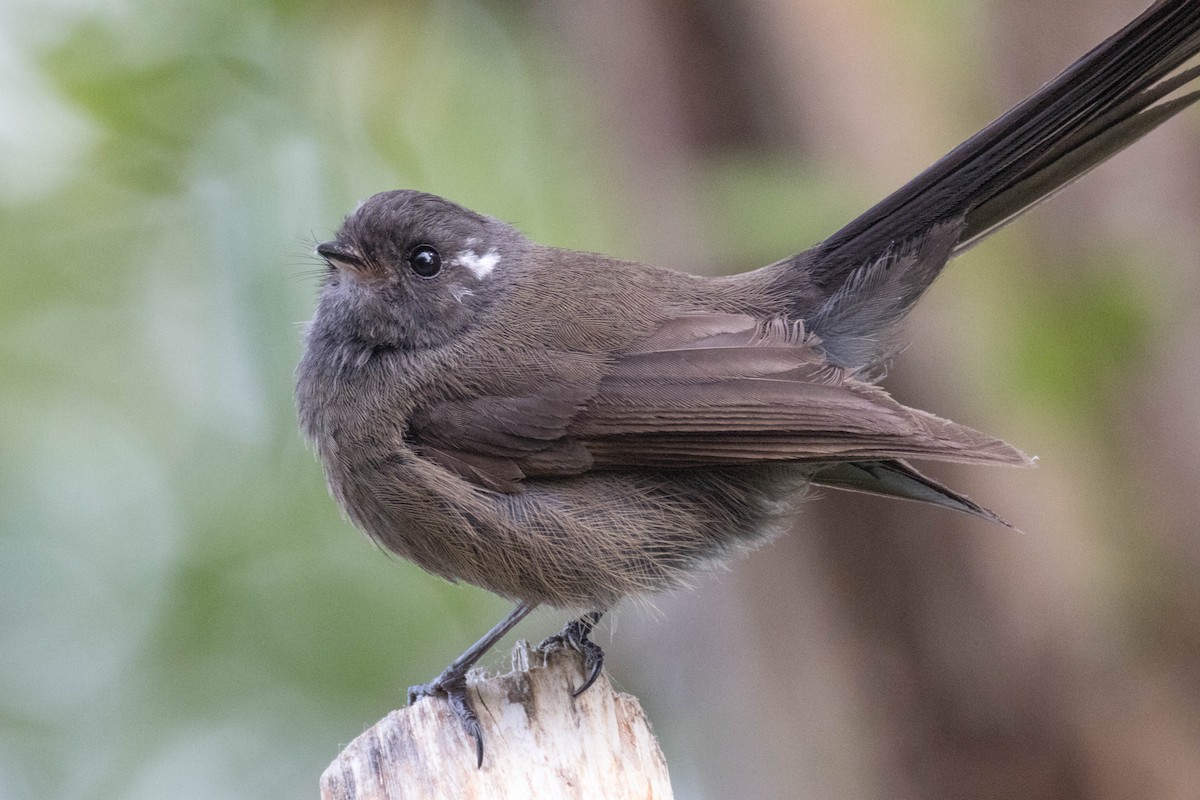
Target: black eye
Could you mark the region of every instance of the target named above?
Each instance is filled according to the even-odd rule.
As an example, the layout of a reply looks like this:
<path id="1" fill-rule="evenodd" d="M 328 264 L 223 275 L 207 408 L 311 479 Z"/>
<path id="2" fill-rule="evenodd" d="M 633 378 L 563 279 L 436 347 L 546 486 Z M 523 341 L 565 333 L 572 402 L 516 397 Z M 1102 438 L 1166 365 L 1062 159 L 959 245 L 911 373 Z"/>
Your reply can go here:
<path id="1" fill-rule="evenodd" d="M 426 278 L 432 277 L 440 272 L 442 264 L 441 258 L 437 250 L 428 244 L 420 244 L 411 249 L 407 258 L 410 268 L 419 276 Z"/>

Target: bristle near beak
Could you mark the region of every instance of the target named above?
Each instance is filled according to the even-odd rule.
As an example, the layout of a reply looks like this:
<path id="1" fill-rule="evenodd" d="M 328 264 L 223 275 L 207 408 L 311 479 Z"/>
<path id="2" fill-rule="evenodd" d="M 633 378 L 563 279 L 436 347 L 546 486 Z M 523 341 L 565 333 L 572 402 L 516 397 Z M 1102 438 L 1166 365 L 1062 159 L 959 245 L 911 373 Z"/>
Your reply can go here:
<path id="1" fill-rule="evenodd" d="M 356 249 L 349 245 L 336 241 L 320 242 L 315 248 L 315 253 L 337 267 L 346 267 L 356 270 L 362 270 L 365 265 L 363 258 Z"/>

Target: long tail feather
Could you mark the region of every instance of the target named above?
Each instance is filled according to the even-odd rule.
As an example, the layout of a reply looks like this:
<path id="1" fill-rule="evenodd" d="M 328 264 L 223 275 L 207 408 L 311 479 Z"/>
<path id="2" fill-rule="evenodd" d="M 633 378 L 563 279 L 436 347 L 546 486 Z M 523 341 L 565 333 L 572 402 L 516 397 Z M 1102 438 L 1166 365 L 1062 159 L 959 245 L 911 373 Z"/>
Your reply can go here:
<path id="1" fill-rule="evenodd" d="M 962 512 L 1011 528 L 1011 524 L 989 510 L 975 503 L 965 496 L 922 474 L 905 462 L 897 460 L 834 464 L 819 471 L 811 479 L 814 484 L 845 490 L 916 501 Z"/>
<path id="2" fill-rule="evenodd" d="M 915 237 L 938 223 L 959 217 L 968 218 L 963 241 L 973 241 L 1099 163 L 1199 99 L 1196 92 L 1164 107 L 1152 105 L 1200 76 L 1195 68 L 1159 85 L 1163 79 L 1200 51 L 1200 3 L 1195 0 L 1161 0 L 1022 102 L 977 133 L 915 178 L 819 245 L 819 281 L 826 289 L 835 289 L 858 267 L 878 259 L 896 242 Z M 1071 156 L 1078 163 L 1051 179 L 1029 182 Z M 1082 156 L 1080 149 L 1097 140 L 1104 142 Z M 989 208 L 986 203 L 1007 196 L 1006 202 Z"/>
<path id="3" fill-rule="evenodd" d="M 989 235 L 1198 101 L 1200 89 L 1168 99 L 1200 79 L 1200 66 L 1174 73 L 1200 51 L 1200 0 L 1161 0 L 1069 68 L 888 197 L 812 249 L 773 266 L 784 283 L 789 268 L 801 270 L 825 298 L 823 306 L 800 309 L 809 328 L 826 342 L 831 361 L 845 367 L 869 366 L 887 355 L 893 347 L 886 336 L 953 257 Z M 947 230 L 956 232 L 950 246 L 927 247 L 926 240 L 943 238 Z M 912 253 L 929 253 L 928 258 L 910 258 Z"/>

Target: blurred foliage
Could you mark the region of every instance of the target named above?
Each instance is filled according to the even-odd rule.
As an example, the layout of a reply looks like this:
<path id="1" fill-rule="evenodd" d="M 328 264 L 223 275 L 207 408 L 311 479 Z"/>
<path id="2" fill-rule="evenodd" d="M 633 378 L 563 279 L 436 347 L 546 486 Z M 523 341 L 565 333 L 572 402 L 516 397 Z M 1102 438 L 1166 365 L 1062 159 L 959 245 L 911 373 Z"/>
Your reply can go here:
<path id="1" fill-rule="evenodd" d="M 794 157 L 773 156 L 768 153 L 742 153 L 713 158 L 709 164 L 702 192 L 709 200 L 705 213 L 729 235 L 714 237 L 711 247 L 713 262 L 734 273 L 751 265 L 769 263 L 796 250 L 798 242 L 807 243 L 815 242 L 837 229 L 861 209 L 861 198 L 846 190 L 844 181 L 833 175 L 817 172 Z"/>
<path id="2" fill-rule="evenodd" d="M 1039 292 L 1028 294 L 1027 305 L 1017 330 L 1015 353 L 1018 387 L 1028 392 L 1038 392 L 1043 403 L 1053 401 L 1057 406 L 1055 414 L 1067 418 L 1081 409 L 1107 410 L 1107 401 L 1147 354 L 1147 339 L 1153 312 L 1140 287 L 1117 271 L 1094 268 L 1063 279 L 1072 272 L 1063 265 L 1040 264 L 1046 274 L 1060 277 L 1043 279 Z"/>

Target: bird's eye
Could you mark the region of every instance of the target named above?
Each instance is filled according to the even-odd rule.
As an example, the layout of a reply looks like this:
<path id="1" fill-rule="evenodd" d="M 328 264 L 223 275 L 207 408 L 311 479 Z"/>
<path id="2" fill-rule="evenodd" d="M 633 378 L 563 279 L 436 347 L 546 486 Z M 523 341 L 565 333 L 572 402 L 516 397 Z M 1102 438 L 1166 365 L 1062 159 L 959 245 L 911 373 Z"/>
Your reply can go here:
<path id="1" fill-rule="evenodd" d="M 432 246 L 425 244 L 420 244 L 411 249 L 407 258 L 410 268 L 420 277 L 429 278 L 434 276 L 440 272 L 442 265 L 442 260 L 437 250 Z"/>

